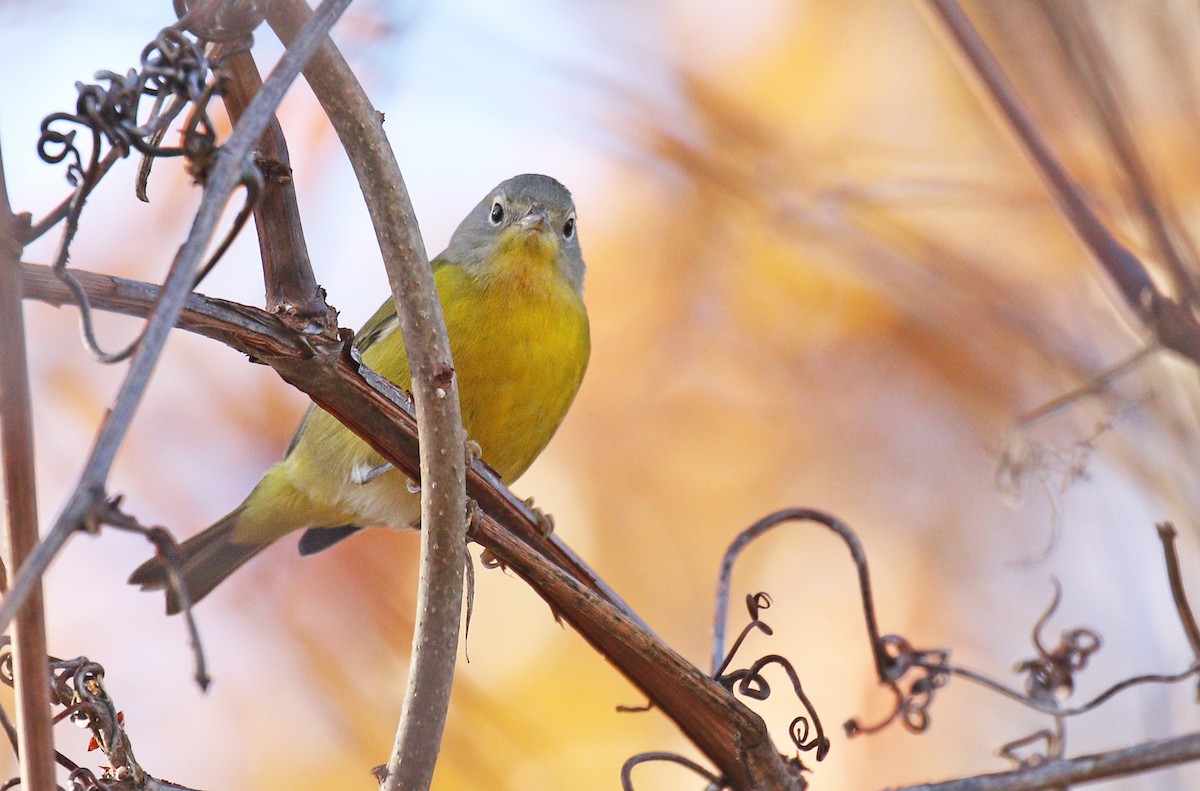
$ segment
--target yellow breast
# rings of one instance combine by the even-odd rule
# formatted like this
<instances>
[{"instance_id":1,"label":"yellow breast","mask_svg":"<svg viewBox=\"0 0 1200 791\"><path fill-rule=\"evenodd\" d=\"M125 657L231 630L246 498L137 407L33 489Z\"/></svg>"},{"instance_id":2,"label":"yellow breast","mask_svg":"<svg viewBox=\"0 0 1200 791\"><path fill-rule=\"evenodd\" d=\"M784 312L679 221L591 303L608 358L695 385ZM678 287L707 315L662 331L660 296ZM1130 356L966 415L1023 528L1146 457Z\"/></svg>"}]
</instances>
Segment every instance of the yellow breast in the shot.
<instances>
[{"instance_id":1,"label":"yellow breast","mask_svg":"<svg viewBox=\"0 0 1200 791\"><path fill-rule=\"evenodd\" d=\"M442 265L435 274L458 379L464 425L469 437L481 446L484 460L508 482L522 474L549 442L578 391L591 350L587 314L580 296L552 266L552 261L515 248L492 264L490 278L478 278L459 266ZM402 342L398 331L373 345L364 355L365 362L405 387L409 378L406 360L398 359L393 345Z\"/></svg>"},{"instance_id":2,"label":"yellow breast","mask_svg":"<svg viewBox=\"0 0 1200 791\"><path fill-rule=\"evenodd\" d=\"M527 249L512 249L488 265L489 278L475 277L459 266L440 264L434 275L443 308L460 391L463 420L468 436L481 446L483 459L509 483L523 473L548 443L575 397L587 365L590 349L588 321L581 298L553 265L553 258ZM408 489L406 476L392 469L364 483L355 477L384 463L370 447L323 410L314 407L301 425L288 456L271 470L244 503L236 540L265 542L301 527L344 525L410 527L419 519L419 499ZM364 362L405 389L412 389L408 362L394 316L385 306L363 331L372 342L363 351Z\"/></svg>"},{"instance_id":3,"label":"yellow breast","mask_svg":"<svg viewBox=\"0 0 1200 791\"><path fill-rule=\"evenodd\" d=\"M481 445L484 459L507 481L512 481L525 471L550 440L578 391L589 357L590 343L587 316L581 299L566 282L557 277L548 283L513 282L498 278L483 286L454 267L446 267L439 283L455 365L458 374L464 424L469 437Z\"/></svg>"}]
</instances>

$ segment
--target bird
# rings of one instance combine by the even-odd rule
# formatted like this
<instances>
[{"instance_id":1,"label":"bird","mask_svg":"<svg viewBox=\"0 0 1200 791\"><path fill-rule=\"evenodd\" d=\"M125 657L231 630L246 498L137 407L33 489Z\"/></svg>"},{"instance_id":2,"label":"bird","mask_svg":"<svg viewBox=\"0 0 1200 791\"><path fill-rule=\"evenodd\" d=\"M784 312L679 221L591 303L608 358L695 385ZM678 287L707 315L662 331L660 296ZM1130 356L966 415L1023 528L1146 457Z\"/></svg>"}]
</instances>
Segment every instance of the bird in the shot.
<instances>
[{"instance_id":1,"label":"bird","mask_svg":"<svg viewBox=\"0 0 1200 791\"><path fill-rule=\"evenodd\" d=\"M470 443L505 482L515 481L546 447L580 389L590 354L590 327L583 296L584 266L578 235L576 211L570 192L553 177L524 173L498 184L471 210L455 230L445 251L431 261L459 386L462 420ZM412 482L330 414L312 404L302 420L282 460L272 466L244 500L226 516L179 546L179 570L191 604L200 601L227 577L277 539L303 529L298 549L303 556L321 551L365 527L420 528L420 501ZM411 391L411 375L395 306L390 296L355 336L353 346L365 364L403 389ZM170 585L165 556L159 554L137 567L128 582L145 590L166 589L167 614L179 613L183 603Z\"/></svg>"}]
</instances>

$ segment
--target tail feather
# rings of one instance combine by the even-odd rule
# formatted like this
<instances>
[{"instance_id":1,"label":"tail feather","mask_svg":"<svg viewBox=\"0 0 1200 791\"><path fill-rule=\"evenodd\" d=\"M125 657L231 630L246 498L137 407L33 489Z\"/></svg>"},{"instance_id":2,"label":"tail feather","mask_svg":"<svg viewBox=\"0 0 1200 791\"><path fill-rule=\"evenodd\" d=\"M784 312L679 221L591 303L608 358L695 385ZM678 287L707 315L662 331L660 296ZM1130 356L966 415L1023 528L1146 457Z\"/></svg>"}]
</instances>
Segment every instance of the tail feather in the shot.
<instances>
[{"instance_id":1,"label":"tail feather","mask_svg":"<svg viewBox=\"0 0 1200 791\"><path fill-rule=\"evenodd\" d=\"M298 548L300 556L308 556L322 551L347 538L363 529L359 526L353 525L347 525L336 527L317 527L306 529L299 540Z\"/></svg>"},{"instance_id":2,"label":"tail feather","mask_svg":"<svg viewBox=\"0 0 1200 791\"><path fill-rule=\"evenodd\" d=\"M239 508L202 532L180 544L181 576L191 604L198 602L234 571L267 546L269 542L263 543L234 541L233 534L243 509ZM145 562L132 573L128 582L145 590L166 589L166 614L176 614L183 608L178 594L170 587L165 558L160 555Z\"/></svg>"}]
</instances>

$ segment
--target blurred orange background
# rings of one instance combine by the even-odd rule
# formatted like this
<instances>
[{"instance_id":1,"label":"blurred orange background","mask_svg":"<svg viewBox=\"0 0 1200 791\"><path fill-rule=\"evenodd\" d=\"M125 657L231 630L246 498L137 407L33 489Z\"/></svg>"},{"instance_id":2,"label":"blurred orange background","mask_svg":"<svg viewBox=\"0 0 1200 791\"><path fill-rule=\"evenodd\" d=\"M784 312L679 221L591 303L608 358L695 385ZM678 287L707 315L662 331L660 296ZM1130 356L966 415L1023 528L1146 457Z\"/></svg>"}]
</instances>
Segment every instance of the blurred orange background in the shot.
<instances>
[{"instance_id":1,"label":"blurred orange background","mask_svg":"<svg viewBox=\"0 0 1200 791\"><path fill-rule=\"evenodd\" d=\"M577 4L532 0L493 7L470 1L411 9L362 3L339 26L336 37L386 119L432 254L489 186L518 171L549 172L576 194L595 352L580 397L548 451L514 489L554 514L560 532L675 650L707 667L717 566L727 542L754 519L783 506L832 511L856 529L870 557L881 626L923 647L952 647L955 661L1020 686L1011 665L1033 654L1029 633L1061 580L1064 599L1045 636L1086 624L1106 642L1080 679L1073 704L1134 673L1178 671L1193 661L1172 608L1154 522L1177 522L1187 577L1195 579L1199 496L1196 371L1160 352L1106 389L1018 432L1018 417L1092 379L1139 350L1146 334L1066 227L1027 162L919 4L884 2ZM51 649L63 657L85 654L102 663L140 761L152 774L204 789L373 788L370 768L386 760L398 716L411 638L417 536L371 531L311 559L297 558L292 539L272 548L197 608L214 684L207 695L194 686L184 625L123 580L152 550L143 540L109 531L73 541L47 577ZM435 789L614 789L623 760L648 749L697 754L659 713L617 713L644 700L515 577L482 570ZM732 631L744 625L743 595L768 590L773 637L755 637L740 659L776 652L791 658L834 743L809 778L815 788L869 789L1006 768L994 750L1051 722L959 680L937 693L929 733L916 737L897 727L849 741L839 731L844 719L880 720L893 700L876 685L846 549L815 528L784 528L748 549L735 574ZM133 515L187 536L225 514L283 451L306 403L269 371L212 342L182 334L173 337L110 483ZM0 2L0 62L9 74L37 60L38 72L0 91L6 109L0 130L14 204L40 214L67 192L58 169L34 161L39 118L74 105L73 82L100 68L125 69L171 13L167 3L96 6L61 1L43 13ZM1156 182L1195 232L1198 9L1186 4L1087 2ZM281 110L315 267L345 326L359 326L387 293L378 253L345 159L306 87L299 83ZM1139 253L1152 256L1115 166L1035 4L970 7L1052 142L1108 222ZM75 312L28 304L43 522L68 492L124 370L94 365L79 346ZM157 281L184 235L200 195L174 161L157 166L148 206L132 199L133 162L113 172L91 202L71 259L80 268ZM1105 750L1195 729L1200 721L1187 686L1138 688L1068 725L1068 753ZM253 235L245 233L202 291L261 305ZM1094 786L1127 789L1191 788L1200 781L1194 767ZM756 704L789 754L784 728L798 710L779 676L769 703ZM676 767L643 767L634 775L638 791L703 786ZM134 334L136 322L106 318L100 325L110 347ZM59 748L81 763L86 734L61 727ZM280 48L264 29L260 61L265 71ZM44 263L53 252L48 239L25 256Z\"/></svg>"}]
</instances>

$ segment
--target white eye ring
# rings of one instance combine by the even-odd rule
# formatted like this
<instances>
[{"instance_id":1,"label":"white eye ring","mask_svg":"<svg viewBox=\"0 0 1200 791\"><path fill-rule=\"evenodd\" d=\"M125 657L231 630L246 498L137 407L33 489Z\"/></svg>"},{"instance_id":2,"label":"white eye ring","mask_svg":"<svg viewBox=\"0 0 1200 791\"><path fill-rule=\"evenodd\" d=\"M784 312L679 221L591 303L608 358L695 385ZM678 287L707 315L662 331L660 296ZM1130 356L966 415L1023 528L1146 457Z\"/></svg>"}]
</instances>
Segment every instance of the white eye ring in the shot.
<instances>
[{"instance_id":1,"label":"white eye ring","mask_svg":"<svg viewBox=\"0 0 1200 791\"><path fill-rule=\"evenodd\" d=\"M573 212L567 219L562 229L562 234L564 239L569 240L575 235L576 218Z\"/></svg>"},{"instance_id":2,"label":"white eye ring","mask_svg":"<svg viewBox=\"0 0 1200 791\"><path fill-rule=\"evenodd\" d=\"M498 197L493 203L489 215L489 220L493 226L498 226L503 222L505 213L503 203Z\"/></svg>"}]
</instances>

